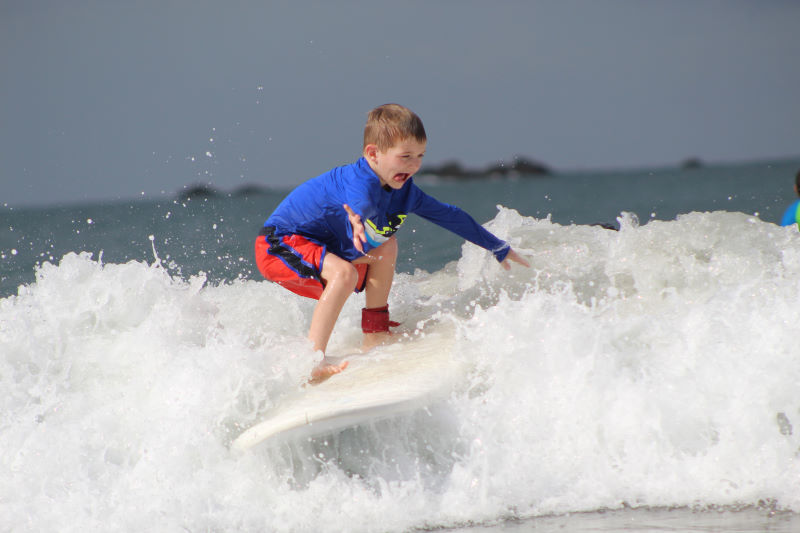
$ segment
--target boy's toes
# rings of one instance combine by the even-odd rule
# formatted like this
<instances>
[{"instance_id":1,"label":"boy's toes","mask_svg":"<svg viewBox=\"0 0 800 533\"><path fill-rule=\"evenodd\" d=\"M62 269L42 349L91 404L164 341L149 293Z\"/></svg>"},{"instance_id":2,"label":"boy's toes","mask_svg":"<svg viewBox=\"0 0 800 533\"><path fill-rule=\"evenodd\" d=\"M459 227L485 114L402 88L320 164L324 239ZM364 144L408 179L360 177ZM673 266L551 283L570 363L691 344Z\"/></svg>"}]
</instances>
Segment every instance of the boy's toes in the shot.
<instances>
[{"instance_id":1,"label":"boy's toes","mask_svg":"<svg viewBox=\"0 0 800 533\"><path fill-rule=\"evenodd\" d=\"M337 365L331 364L321 364L317 366L312 370L311 377L309 381L310 384L317 384L326 380L332 376L341 372L348 366L349 362L345 361Z\"/></svg>"}]
</instances>

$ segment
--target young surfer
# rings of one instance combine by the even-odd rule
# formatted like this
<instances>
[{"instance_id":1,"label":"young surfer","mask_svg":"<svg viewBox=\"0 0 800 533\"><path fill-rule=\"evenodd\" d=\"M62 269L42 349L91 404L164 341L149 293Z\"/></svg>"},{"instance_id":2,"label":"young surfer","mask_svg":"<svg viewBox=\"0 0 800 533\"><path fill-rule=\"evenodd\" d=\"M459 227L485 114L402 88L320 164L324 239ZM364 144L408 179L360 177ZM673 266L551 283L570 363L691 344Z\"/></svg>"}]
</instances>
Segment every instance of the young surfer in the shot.
<instances>
[{"instance_id":1,"label":"young surfer","mask_svg":"<svg viewBox=\"0 0 800 533\"><path fill-rule=\"evenodd\" d=\"M362 310L363 349L368 349L386 340L391 325L398 325L389 320L388 299L394 275L398 246L394 233L400 228L409 213L417 214L492 252L506 270L510 269L510 260L529 267L528 262L501 240L479 225L473 218L460 208L443 203L426 194L413 183L412 176L419 170L426 147L426 135L421 119L410 110L397 104L386 104L370 111L364 131L362 157L354 163L333 169L300 185L284 199L266 221L255 243L256 263L263 276L300 295L318 300L312 318L308 336L315 350L323 352L323 361L312 370L312 381L321 381L345 369L348 363L332 364L324 356L329 339L344 303L352 292L365 291L365 306Z\"/></svg>"}]
</instances>

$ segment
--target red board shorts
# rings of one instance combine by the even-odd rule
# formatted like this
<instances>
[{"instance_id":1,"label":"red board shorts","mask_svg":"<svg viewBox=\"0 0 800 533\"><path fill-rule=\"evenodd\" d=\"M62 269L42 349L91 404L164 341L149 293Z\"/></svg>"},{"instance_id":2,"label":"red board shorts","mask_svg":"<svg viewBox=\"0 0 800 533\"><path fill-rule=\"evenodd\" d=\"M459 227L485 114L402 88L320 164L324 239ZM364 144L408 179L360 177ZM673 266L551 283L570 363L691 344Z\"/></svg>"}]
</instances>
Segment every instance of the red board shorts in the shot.
<instances>
[{"instance_id":1,"label":"red board shorts","mask_svg":"<svg viewBox=\"0 0 800 533\"><path fill-rule=\"evenodd\" d=\"M255 258L259 270L265 278L278 284L295 293L308 298L319 299L324 288L324 282L321 276L322 265L327 251L325 246L299 235L290 235L278 236L274 235L275 228L270 226L262 229L255 242ZM354 264L358 272L358 279L355 292L361 292L366 284L367 264Z\"/></svg>"}]
</instances>

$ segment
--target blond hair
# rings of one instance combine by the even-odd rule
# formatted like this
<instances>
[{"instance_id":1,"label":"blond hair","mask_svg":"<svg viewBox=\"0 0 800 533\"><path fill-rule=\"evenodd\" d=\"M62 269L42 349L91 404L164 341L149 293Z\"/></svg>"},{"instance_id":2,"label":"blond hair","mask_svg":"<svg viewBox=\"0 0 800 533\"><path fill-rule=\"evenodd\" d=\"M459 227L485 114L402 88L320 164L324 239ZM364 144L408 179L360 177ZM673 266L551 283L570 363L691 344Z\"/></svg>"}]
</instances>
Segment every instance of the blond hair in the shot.
<instances>
[{"instance_id":1,"label":"blond hair","mask_svg":"<svg viewBox=\"0 0 800 533\"><path fill-rule=\"evenodd\" d=\"M386 151L400 141L412 138L424 143L427 139L422 121L413 111L399 104L386 104L375 108L369 112L364 131L364 149L369 144L376 145L380 151Z\"/></svg>"}]
</instances>

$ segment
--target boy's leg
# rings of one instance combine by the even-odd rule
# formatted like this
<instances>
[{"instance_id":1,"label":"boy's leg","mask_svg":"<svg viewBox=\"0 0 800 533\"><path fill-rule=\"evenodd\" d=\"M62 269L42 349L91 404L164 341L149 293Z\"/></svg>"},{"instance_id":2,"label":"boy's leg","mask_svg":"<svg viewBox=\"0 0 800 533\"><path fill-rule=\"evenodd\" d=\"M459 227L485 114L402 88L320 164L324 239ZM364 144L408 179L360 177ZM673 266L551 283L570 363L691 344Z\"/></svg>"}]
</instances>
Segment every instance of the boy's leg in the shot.
<instances>
[{"instance_id":1,"label":"boy's leg","mask_svg":"<svg viewBox=\"0 0 800 533\"><path fill-rule=\"evenodd\" d=\"M393 280L398 252L398 245L395 237L391 237L385 243L369 252L366 256L356 259L353 263L365 263L369 265L367 273L365 289L366 303L366 308L370 309L383 307L387 305L389 295ZM364 333L363 349L367 350L389 339L389 332L379 332L377 333Z\"/></svg>"},{"instance_id":2,"label":"boy's leg","mask_svg":"<svg viewBox=\"0 0 800 533\"><path fill-rule=\"evenodd\" d=\"M266 227L255 241L255 255L257 266L264 277L302 296L317 300L308 335L315 349L325 353L328 341L344 303L359 281L359 273L355 266L331 253L326 254L323 246L298 235L274 236L274 228ZM340 372L347 366L347 361L334 366L325 359L312 370L312 383L322 381L334 374ZM321 271L313 268L321 263Z\"/></svg>"},{"instance_id":3,"label":"boy's leg","mask_svg":"<svg viewBox=\"0 0 800 533\"><path fill-rule=\"evenodd\" d=\"M325 354L328 342L342 308L348 297L353 292L358 281L358 274L356 268L350 263L329 252L324 261L321 276L325 282L325 287L319 299L312 316L308 337L313 343L314 350L321 351ZM345 369L348 363L344 362L338 365L331 364L324 360L312 370L312 378L311 383L318 383Z\"/></svg>"},{"instance_id":4,"label":"boy's leg","mask_svg":"<svg viewBox=\"0 0 800 533\"><path fill-rule=\"evenodd\" d=\"M325 282L325 287L314 310L308 337L313 343L314 349L325 352L329 339L342 308L350 294L354 292L358 279L357 269L349 262L329 252L325 258L321 272L321 276Z\"/></svg>"},{"instance_id":5,"label":"boy's leg","mask_svg":"<svg viewBox=\"0 0 800 533\"><path fill-rule=\"evenodd\" d=\"M391 237L390 239L364 256L353 261L356 264L367 263L368 267L365 287L366 303L366 308L384 307L388 302L388 298L393 280L398 252L397 238Z\"/></svg>"}]
</instances>

